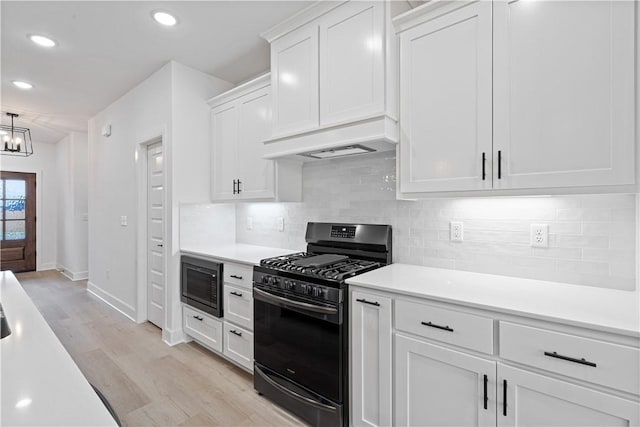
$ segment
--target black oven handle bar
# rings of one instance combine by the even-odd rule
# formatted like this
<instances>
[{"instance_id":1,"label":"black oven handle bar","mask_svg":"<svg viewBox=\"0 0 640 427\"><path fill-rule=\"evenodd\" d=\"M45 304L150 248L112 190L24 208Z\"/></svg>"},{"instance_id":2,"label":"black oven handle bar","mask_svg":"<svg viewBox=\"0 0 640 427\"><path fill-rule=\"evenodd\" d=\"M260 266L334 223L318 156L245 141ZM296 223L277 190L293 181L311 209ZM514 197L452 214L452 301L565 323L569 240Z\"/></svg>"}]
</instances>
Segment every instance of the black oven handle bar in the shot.
<instances>
[{"instance_id":1,"label":"black oven handle bar","mask_svg":"<svg viewBox=\"0 0 640 427\"><path fill-rule=\"evenodd\" d=\"M254 292L259 296L263 298L267 301L278 303L291 307L324 314L337 314L338 310L337 308L321 306L313 304L305 303L288 299L283 297L277 296L270 293L254 287Z\"/></svg>"},{"instance_id":2,"label":"black oven handle bar","mask_svg":"<svg viewBox=\"0 0 640 427\"><path fill-rule=\"evenodd\" d=\"M295 399L312 406L326 411L335 412L337 411L337 408L333 406L327 405L312 399L304 396L297 393L292 390L286 388L270 378L258 367L254 365L254 371L259 374L262 378L272 386L277 389Z\"/></svg>"}]
</instances>

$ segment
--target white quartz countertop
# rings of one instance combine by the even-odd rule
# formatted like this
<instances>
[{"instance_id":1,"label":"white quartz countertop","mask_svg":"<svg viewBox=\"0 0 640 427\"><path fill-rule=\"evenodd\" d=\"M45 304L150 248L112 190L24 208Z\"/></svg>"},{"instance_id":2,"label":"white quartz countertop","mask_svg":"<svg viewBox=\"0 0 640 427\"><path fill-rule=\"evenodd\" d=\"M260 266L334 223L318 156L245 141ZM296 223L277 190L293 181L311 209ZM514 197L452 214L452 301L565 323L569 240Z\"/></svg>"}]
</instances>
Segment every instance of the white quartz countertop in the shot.
<instances>
[{"instance_id":1,"label":"white quartz countertop","mask_svg":"<svg viewBox=\"0 0 640 427\"><path fill-rule=\"evenodd\" d=\"M115 426L116 423L68 353L55 335L11 272L0 272L0 297L12 334L0 340L0 426Z\"/></svg>"},{"instance_id":2,"label":"white quartz countertop","mask_svg":"<svg viewBox=\"0 0 640 427\"><path fill-rule=\"evenodd\" d=\"M639 304L640 294L636 291L623 291L527 279L401 264L392 264L347 280L347 284L410 296L446 302L538 319L556 322L635 337L640 337L640 315Z\"/></svg>"},{"instance_id":3,"label":"white quartz countertop","mask_svg":"<svg viewBox=\"0 0 640 427\"><path fill-rule=\"evenodd\" d=\"M181 246L181 253L213 258L224 261L241 263L253 265L259 265L260 260L267 258L300 252L300 249L289 249L275 248L243 244L217 245L185 245Z\"/></svg>"}]
</instances>

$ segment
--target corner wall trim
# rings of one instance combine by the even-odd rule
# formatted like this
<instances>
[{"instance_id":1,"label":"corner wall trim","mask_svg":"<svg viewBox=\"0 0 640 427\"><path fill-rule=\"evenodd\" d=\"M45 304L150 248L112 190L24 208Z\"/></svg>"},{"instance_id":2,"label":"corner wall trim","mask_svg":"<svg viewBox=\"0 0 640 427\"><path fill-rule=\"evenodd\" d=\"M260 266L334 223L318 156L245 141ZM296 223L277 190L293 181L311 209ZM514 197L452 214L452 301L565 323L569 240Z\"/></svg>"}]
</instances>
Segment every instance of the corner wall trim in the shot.
<instances>
[{"instance_id":1,"label":"corner wall trim","mask_svg":"<svg viewBox=\"0 0 640 427\"><path fill-rule=\"evenodd\" d=\"M93 283L89 281L87 284L87 291L95 296L128 318L132 321L135 322L136 313L133 307L107 292L102 289Z\"/></svg>"},{"instance_id":2,"label":"corner wall trim","mask_svg":"<svg viewBox=\"0 0 640 427\"><path fill-rule=\"evenodd\" d=\"M182 343L186 342L186 338L184 333L182 329L170 330L165 328L162 332L162 336L163 340L167 345L172 346Z\"/></svg>"},{"instance_id":3,"label":"corner wall trim","mask_svg":"<svg viewBox=\"0 0 640 427\"><path fill-rule=\"evenodd\" d=\"M66 277L73 281L76 281L88 279L88 271L73 272L73 271L62 265L58 264L56 267L57 270Z\"/></svg>"}]
</instances>

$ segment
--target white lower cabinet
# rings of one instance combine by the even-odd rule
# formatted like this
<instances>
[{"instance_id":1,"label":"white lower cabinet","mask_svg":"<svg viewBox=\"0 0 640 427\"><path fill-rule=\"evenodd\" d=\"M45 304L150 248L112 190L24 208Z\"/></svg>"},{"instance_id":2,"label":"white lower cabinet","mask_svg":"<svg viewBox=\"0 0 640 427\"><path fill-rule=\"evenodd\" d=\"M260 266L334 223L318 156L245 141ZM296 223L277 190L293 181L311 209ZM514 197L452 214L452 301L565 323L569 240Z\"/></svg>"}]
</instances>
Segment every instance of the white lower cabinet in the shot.
<instances>
[{"instance_id":1,"label":"white lower cabinet","mask_svg":"<svg viewBox=\"0 0 640 427\"><path fill-rule=\"evenodd\" d=\"M498 363L498 409L497 426L638 426L640 422L640 408L638 403L584 387Z\"/></svg>"},{"instance_id":2,"label":"white lower cabinet","mask_svg":"<svg viewBox=\"0 0 640 427\"><path fill-rule=\"evenodd\" d=\"M450 302L433 301L426 297L418 298L350 286L351 346L351 413L354 426L563 426L640 426L640 385L637 377L640 360L638 342L613 334L605 334L584 328L569 329L561 323L533 321L529 318L470 308ZM475 335L474 341L468 341L469 334Z\"/></svg>"},{"instance_id":3,"label":"white lower cabinet","mask_svg":"<svg viewBox=\"0 0 640 427\"><path fill-rule=\"evenodd\" d=\"M183 322L184 332L188 335L196 339L210 348L215 351L222 352L222 340L223 322L220 320L183 305Z\"/></svg>"},{"instance_id":4,"label":"white lower cabinet","mask_svg":"<svg viewBox=\"0 0 640 427\"><path fill-rule=\"evenodd\" d=\"M374 294L355 291L351 294L351 330L352 334L351 357L352 362L351 381L351 387L353 400L351 417L353 426L389 426L392 422L392 342L392 329L391 298Z\"/></svg>"},{"instance_id":5,"label":"white lower cabinet","mask_svg":"<svg viewBox=\"0 0 640 427\"><path fill-rule=\"evenodd\" d=\"M224 347L223 354L230 359L236 362L249 370L253 370L253 347L254 343L253 338L253 333L226 321L224 323L224 339L223 337Z\"/></svg>"},{"instance_id":6,"label":"white lower cabinet","mask_svg":"<svg viewBox=\"0 0 640 427\"><path fill-rule=\"evenodd\" d=\"M496 383L496 362L438 346L419 340L396 334L395 339L395 425L400 426L495 426L496 418L495 387Z\"/></svg>"}]
</instances>

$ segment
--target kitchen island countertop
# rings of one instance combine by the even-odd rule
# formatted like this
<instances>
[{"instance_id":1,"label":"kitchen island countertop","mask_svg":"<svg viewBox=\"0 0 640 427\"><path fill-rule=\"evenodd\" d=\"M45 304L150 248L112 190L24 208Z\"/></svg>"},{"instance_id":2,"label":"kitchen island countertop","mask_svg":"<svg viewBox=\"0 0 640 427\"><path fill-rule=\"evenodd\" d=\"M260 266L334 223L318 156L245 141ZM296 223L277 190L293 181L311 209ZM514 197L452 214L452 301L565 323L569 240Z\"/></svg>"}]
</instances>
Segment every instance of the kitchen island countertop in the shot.
<instances>
[{"instance_id":1,"label":"kitchen island countertop","mask_svg":"<svg viewBox=\"0 0 640 427\"><path fill-rule=\"evenodd\" d=\"M78 367L26 293L12 272L3 270L0 274L0 299L12 333L0 341L0 379L1 397L0 426L113 426L117 424Z\"/></svg>"}]
</instances>

